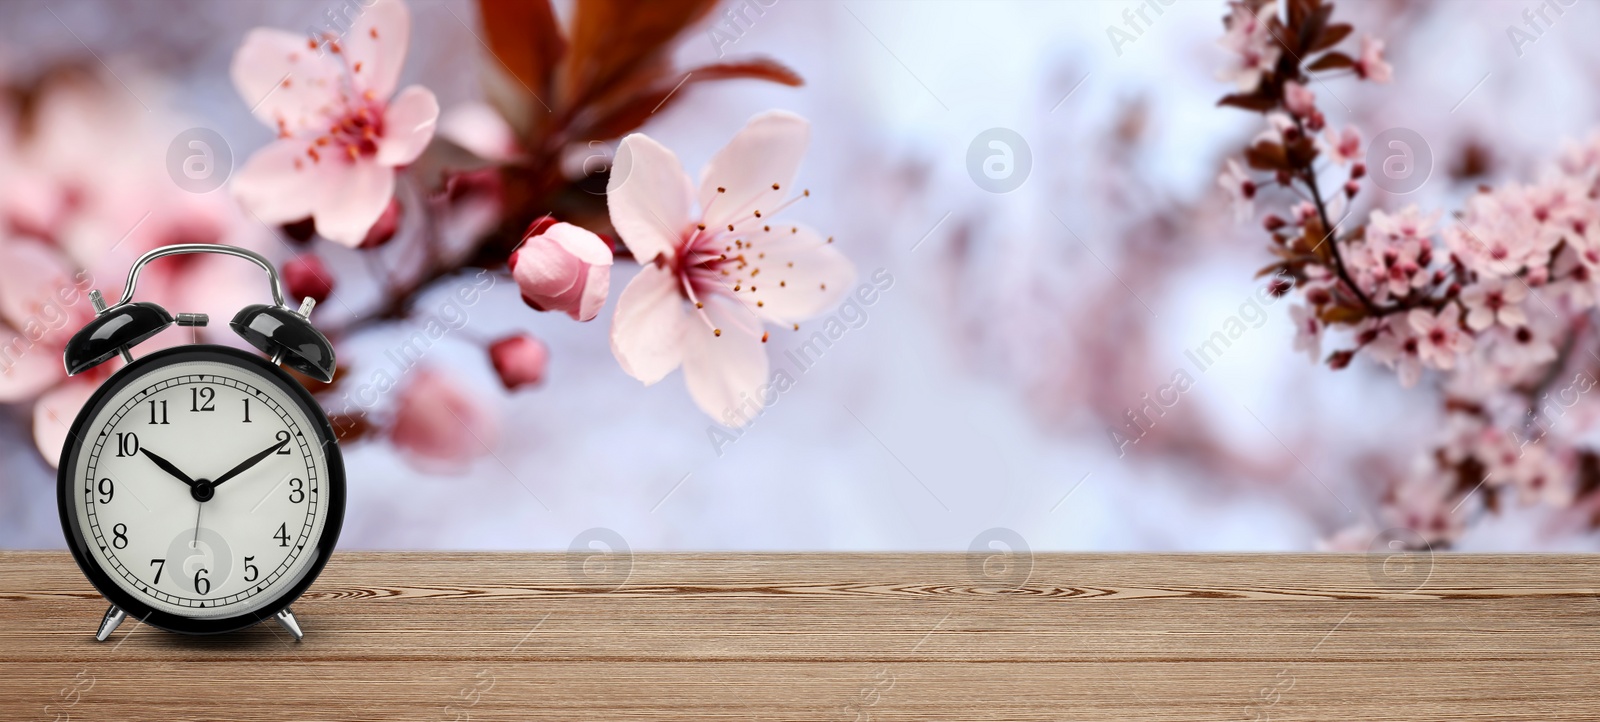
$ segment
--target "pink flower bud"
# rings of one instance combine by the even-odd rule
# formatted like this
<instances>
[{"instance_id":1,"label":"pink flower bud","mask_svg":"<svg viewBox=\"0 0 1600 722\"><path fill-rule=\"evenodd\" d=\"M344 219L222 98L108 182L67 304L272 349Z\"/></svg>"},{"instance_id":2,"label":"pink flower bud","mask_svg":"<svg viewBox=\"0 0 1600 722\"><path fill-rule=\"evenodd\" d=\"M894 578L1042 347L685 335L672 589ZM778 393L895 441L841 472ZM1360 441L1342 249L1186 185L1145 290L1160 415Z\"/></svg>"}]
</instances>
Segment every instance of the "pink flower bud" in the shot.
<instances>
[{"instance_id":1,"label":"pink flower bud","mask_svg":"<svg viewBox=\"0 0 1600 722\"><path fill-rule=\"evenodd\" d=\"M1354 356L1354 352L1349 350L1341 350L1333 353L1328 357L1327 362L1330 368L1336 370L1341 370L1347 367L1350 363Z\"/></svg>"},{"instance_id":2,"label":"pink flower bud","mask_svg":"<svg viewBox=\"0 0 1600 722\"><path fill-rule=\"evenodd\" d=\"M1362 178L1366 175L1366 167L1364 163L1360 162L1356 162L1352 166L1350 174L1350 180L1358 180Z\"/></svg>"},{"instance_id":3,"label":"pink flower bud","mask_svg":"<svg viewBox=\"0 0 1600 722\"><path fill-rule=\"evenodd\" d=\"M1347 182L1344 186L1344 190L1348 198L1354 198L1357 194L1359 192L1360 186L1357 182L1352 180Z\"/></svg>"},{"instance_id":4,"label":"pink flower bud","mask_svg":"<svg viewBox=\"0 0 1600 722\"><path fill-rule=\"evenodd\" d=\"M1287 225L1287 221L1275 214L1268 214L1263 220L1263 225L1266 231L1275 231Z\"/></svg>"},{"instance_id":5,"label":"pink flower bud","mask_svg":"<svg viewBox=\"0 0 1600 722\"><path fill-rule=\"evenodd\" d=\"M1294 115L1303 118L1308 118L1317 112L1315 93L1300 83L1293 81L1284 83L1283 90L1284 96L1283 100L1285 108Z\"/></svg>"},{"instance_id":6,"label":"pink flower bud","mask_svg":"<svg viewBox=\"0 0 1600 722\"><path fill-rule=\"evenodd\" d=\"M317 255L313 254L304 254L290 260L283 265L282 272L283 280L290 298L291 304L298 304L300 299L310 297L320 304L331 295L334 285L333 278Z\"/></svg>"},{"instance_id":7,"label":"pink flower bud","mask_svg":"<svg viewBox=\"0 0 1600 722\"><path fill-rule=\"evenodd\" d=\"M548 359L548 350L542 342L528 334L519 334L498 340L491 345L488 350L493 365L503 384L507 390L514 390L523 386L540 384L544 377Z\"/></svg>"},{"instance_id":8,"label":"pink flower bud","mask_svg":"<svg viewBox=\"0 0 1600 722\"><path fill-rule=\"evenodd\" d=\"M397 230L401 212L401 208L397 199L391 198L390 202L373 226L369 229L359 248L366 249L375 248L383 245L393 238Z\"/></svg>"},{"instance_id":9,"label":"pink flower bud","mask_svg":"<svg viewBox=\"0 0 1600 722\"><path fill-rule=\"evenodd\" d=\"M454 471L463 470L472 459L483 454L496 443L499 429L494 414L468 391L458 386L444 374L424 366L411 371L412 378L400 393L396 403L393 423L389 431L391 441L410 462L426 470Z\"/></svg>"},{"instance_id":10,"label":"pink flower bud","mask_svg":"<svg viewBox=\"0 0 1600 722\"><path fill-rule=\"evenodd\" d=\"M520 246L509 259L512 274L526 303L537 310L565 312L577 321L590 321L597 315L609 292L609 275L614 256L608 243L592 232L566 223L547 224L536 222Z\"/></svg>"}]
</instances>

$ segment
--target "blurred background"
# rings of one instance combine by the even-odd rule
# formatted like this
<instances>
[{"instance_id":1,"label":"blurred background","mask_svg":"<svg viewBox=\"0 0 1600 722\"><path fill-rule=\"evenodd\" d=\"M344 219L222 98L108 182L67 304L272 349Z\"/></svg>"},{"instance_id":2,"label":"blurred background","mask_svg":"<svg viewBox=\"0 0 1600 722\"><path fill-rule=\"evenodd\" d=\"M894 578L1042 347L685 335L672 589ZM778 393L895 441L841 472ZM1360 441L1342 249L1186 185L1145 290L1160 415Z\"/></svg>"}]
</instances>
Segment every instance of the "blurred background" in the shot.
<instances>
[{"instance_id":1,"label":"blurred background","mask_svg":"<svg viewBox=\"0 0 1600 722\"><path fill-rule=\"evenodd\" d=\"M776 333L767 353L795 382L747 428L729 433L695 407L677 374L647 388L621 371L609 348L609 314L637 265L619 257L607 306L591 324L527 308L501 264L493 286L411 374L446 377L451 387L408 396L409 377L366 412L362 433L343 444L352 492L342 545L350 549L566 549L593 529L634 550L964 550L1001 544L1038 550L1314 550L1345 529L1383 529L1383 497L1439 436L1439 392L1427 382L1408 390L1368 361L1334 372L1295 349L1287 302L1261 303L1255 271L1269 261L1258 224L1237 224L1216 176L1262 129L1258 116L1215 105L1233 87L1218 78L1224 1L918 2L757 0L720 4L663 46L677 69L761 55L803 78L798 88L750 78L691 84L637 127L676 152L692 175L757 112L788 109L812 121L812 141L798 180L811 196L785 213L832 235L864 278L882 268L894 283L826 353L802 369L786 354L800 342ZM0 184L7 221L0 247L32 239L61 252L60 273L84 272L114 300L130 260L154 245L190 240L243 244L284 263L312 253L333 285L313 319L337 338L344 382L320 396L331 414L346 410L348 387L391 365L385 356L473 279L472 264L409 290L425 206L442 242L468 245L523 212L582 222L585 205L560 199L529 210L475 204L469 176L438 187L432 147L390 243L364 251L294 236L241 213L224 184L184 189L170 172L169 150L182 134L205 128L221 139L220 179L273 139L228 77L233 54L250 28L322 29L342 2L318 1L18 0L0 5L0 80L7 88ZM1596 126L1600 52L1583 31L1600 23L1600 7L1581 2L1531 26L1522 1L1460 3L1346 0L1338 16L1386 42L1395 80L1385 86L1334 79L1316 90L1332 125L1416 130L1431 151L1424 184L1403 198L1371 187L1356 208L1455 207L1479 184L1526 177ZM41 411L69 380L12 393L0 410L0 548L62 547L53 467L35 447ZM444 111L490 99L501 67L474 2L416 0L402 84L430 87ZM1577 550L1597 548L1586 510L1510 505L1472 517L1453 547L1466 550ZM178 264L142 289L171 309L225 316L262 295L258 279L224 261ZM540 339L550 354L540 384L506 390L484 347L516 332ZM412 404L470 411L474 434L418 449L394 431ZM618 135L570 138L549 163L569 195L605 185L590 156L614 153ZM1235 317L1247 330L1202 370L1186 355ZM1127 420L1183 373L1193 382L1141 432ZM1016 163L998 179L972 160L994 154L999 141ZM34 291L39 277L0 274L0 296ZM572 22L574 4L554 3L560 21Z\"/></svg>"}]
</instances>

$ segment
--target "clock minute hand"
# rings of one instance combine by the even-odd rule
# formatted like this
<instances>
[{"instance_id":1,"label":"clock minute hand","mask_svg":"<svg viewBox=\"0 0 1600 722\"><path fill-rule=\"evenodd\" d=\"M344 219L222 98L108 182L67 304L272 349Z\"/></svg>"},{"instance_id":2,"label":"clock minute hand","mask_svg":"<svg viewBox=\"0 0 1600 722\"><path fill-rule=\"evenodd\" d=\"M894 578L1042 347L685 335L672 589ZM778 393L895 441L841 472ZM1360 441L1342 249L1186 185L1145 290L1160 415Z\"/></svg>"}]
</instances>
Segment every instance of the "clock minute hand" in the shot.
<instances>
[{"instance_id":1,"label":"clock minute hand","mask_svg":"<svg viewBox=\"0 0 1600 722\"><path fill-rule=\"evenodd\" d=\"M213 487L219 485L237 476L255 465L268 456L273 454L281 449L289 443L289 439L286 439L256 454L225 473L212 482Z\"/></svg>"},{"instance_id":2,"label":"clock minute hand","mask_svg":"<svg viewBox=\"0 0 1600 722\"><path fill-rule=\"evenodd\" d=\"M160 468L180 481L191 487L195 484L194 480L189 477L169 461L156 454L151 452L147 449L141 448L140 452L150 459Z\"/></svg>"}]
</instances>

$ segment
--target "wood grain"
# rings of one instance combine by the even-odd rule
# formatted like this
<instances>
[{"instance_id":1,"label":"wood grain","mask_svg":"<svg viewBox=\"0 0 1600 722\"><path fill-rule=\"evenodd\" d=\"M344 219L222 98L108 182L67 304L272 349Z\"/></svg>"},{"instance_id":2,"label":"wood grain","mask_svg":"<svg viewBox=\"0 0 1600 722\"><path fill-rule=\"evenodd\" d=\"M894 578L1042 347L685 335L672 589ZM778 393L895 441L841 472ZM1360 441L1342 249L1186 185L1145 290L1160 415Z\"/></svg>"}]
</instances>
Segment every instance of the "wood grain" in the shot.
<instances>
[{"instance_id":1,"label":"wood grain","mask_svg":"<svg viewBox=\"0 0 1600 722\"><path fill-rule=\"evenodd\" d=\"M128 622L105 644L91 638L105 605L63 552L0 552L0 718L7 720L405 720L658 719L869 720L1600 720L1600 556L1448 555L1385 560L1356 555L1036 555L997 567L963 554L654 554L586 560L563 554L342 553L295 608L308 637L299 645L267 625L224 637L186 638Z\"/></svg>"}]
</instances>

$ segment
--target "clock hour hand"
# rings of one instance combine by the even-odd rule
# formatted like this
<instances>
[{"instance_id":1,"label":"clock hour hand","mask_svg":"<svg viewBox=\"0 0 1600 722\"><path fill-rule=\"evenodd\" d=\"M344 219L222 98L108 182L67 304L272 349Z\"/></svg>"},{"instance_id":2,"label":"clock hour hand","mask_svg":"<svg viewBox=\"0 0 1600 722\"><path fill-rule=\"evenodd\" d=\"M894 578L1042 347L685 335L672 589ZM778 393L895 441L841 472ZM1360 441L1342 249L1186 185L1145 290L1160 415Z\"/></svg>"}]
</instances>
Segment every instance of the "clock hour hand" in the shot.
<instances>
[{"instance_id":1,"label":"clock hour hand","mask_svg":"<svg viewBox=\"0 0 1600 722\"><path fill-rule=\"evenodd\" d=\"M156 454L151 452L147 449L141 447L140 452L153 461L161 469L192 488L195 482L169 461Z\"/></svg>"},{"instance_id":2,"label":"clock hour hand","mask_svg":"<svg viewBox=\"0 0 1600 722\"><path fill-rule=\"evenodd\" d=\"M219 485L235 477L254 466L267 457L275 453L287 445L290 440L286 439L256 454L225 473L212 482L213 486Z\"/></svg>"}]
</instances>

